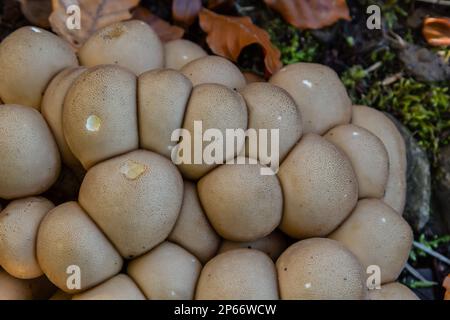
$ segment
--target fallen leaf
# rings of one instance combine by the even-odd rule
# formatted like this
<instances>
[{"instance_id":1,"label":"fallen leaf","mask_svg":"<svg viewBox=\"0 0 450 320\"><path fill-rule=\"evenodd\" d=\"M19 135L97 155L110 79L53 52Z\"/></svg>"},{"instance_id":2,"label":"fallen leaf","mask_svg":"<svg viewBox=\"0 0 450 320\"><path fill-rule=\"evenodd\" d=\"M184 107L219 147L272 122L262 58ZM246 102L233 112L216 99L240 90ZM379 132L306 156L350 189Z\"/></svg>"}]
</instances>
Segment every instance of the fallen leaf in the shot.
<instances>
[{"instance_id":1,"label":"fallen leaf","mask_svg":"<svg viewBox=\"0 0 450 320\"><path fill-rule=\"evenodd\" d=\"M37 26L44 28L50 28L49 17L52 11L52 4L51 0L19 0L22 12L28 21Z\"/></svg>"},{"instance_id":2,"label":"fallen leaf","mask_svg":"<svg viewBox=\"0 0 450 320\"><path fill-rule=\"evenodd\" d=\"M130 9L138 5L140 0L52 0L53 11L49 19L53 31L60 35L71 43L75 48L79 48L90 36L99 29L116 22L131 19ZM69 17L75 14L67 15L67 9L74 4L80 8L80 14L81 29L69 29L66 24Z\"/></svg>"},{"instance_id":3,"label":"fallen leaf","mask_svg":"<svg viewBox=\"0 0 450 320\"><path fill-rule=\"evenodd\" d=\"M182 38L184 34L184 30L182 28L172 25L166 21L160 18L149 10L147 8L139 6L133 12L133 18L139 20L143 21L150 25L152 28L158 35L163 42L165 42Z\"/></svg>"},{"instance_id":4,"label":"fallen leaf","mask_svg":"<svg viewBox=\"0 0 450 320\"><path fill-rule=\"evenodd\" d=\"M446 17L434 18L430 17L425 19L422 31L423 34L428 43L433 46L450 46L450 18Z\"/></svg>"},{"instance_id":5,"label":"fallen leaf","mask_svg":"<svg viewBox=\"0 0 450 320\"><path fill-rule=\"evenodd\" d=\"M217 14L207 9L202 9L199 14L200 26L207 34L206 40L209 46L214 53L230 59L236 62L242 50L247 46L253 44L259 44L263 49L265 56L264 60L266 68L269 73L273 73L280 69L282 65L280 58L280 51L271 43L269 35L266 31L254 25L249 17L234 17Z\"/></svg>"},{"instance_id":6,"label":"fallen leaf","mask_svg":"<svg viewBox=\"0 0 450 320\"><path fill-rule=\"evenodd\" d=\"M443 283L443 287L447 290L446 291L445 295L444 300L450 300L450 275L448 275L445 279Z\"/></svg>"},{"instance_id":7,"label":"fallen leaf","mask_svg":"<svg viewBox=\"0 0 450 320\"><path fill-rule=\"evenodd\" d=\"M181 25L187 27L193 24L198 16L199 13L202 7L202 0L173 0L172 5L172 13L173 19Z\"/></svg>"},{"instance_id":8,"label":"fallen leaf","mask_svg":"<svg viewBox=\"0 0 450 320\"><path fill-rule=\"evenodd\" d=\"M300 29L320 29L331 25L335 23L340 19L351 20L349 10L345 0L264 0L267 5L281 14L286 21L292 25Z\"/></svg>"}]
</instances>

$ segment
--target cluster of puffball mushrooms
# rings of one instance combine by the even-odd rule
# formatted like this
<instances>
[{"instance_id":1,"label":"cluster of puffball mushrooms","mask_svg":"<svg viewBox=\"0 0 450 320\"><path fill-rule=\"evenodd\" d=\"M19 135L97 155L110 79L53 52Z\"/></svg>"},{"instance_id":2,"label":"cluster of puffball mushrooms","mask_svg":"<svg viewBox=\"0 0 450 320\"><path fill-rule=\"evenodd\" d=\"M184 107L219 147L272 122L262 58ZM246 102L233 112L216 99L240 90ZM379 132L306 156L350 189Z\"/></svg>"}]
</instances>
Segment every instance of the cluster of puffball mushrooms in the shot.
<instances>
[{"instance_id":1,"label":"cluster of puffball mushrooms","mask_svg":"<svg viewBox=\"0 0 450 320\"><path fill-rule=\"evenodd\" d=\"M209 55L199 46L186 40L175 40L164 44L147 24L134 20L113 24L94 33L77 53L61 38L41 28L24 27L15 31L0 43L0 159L0 196L6 205L0 213L0 299L270 299L418 299L412 291L396 281L406 262L413 238L411 229L402 217L406 188L405 176L406 162L404 141L391 120L378 110L364 106L353 106L342 83L334 71L323 65L303 63L288 65L273 75L268 82L247 77L231 62L221 57ZM171 160L171 133L179 127L192 131L194 121L202 121L204 129L280 129L280 166L276 175L260 175L261 164L174 164ZM60 174L61 161L82 179L78 200L56 206L41 195L53 185ZM379 266L381 289L368 288L369 266ZM80 287L67 285L71 266L80 270ZM223 154L224 160L247 156L245 152Z\"/></svg>"}]
</instances>

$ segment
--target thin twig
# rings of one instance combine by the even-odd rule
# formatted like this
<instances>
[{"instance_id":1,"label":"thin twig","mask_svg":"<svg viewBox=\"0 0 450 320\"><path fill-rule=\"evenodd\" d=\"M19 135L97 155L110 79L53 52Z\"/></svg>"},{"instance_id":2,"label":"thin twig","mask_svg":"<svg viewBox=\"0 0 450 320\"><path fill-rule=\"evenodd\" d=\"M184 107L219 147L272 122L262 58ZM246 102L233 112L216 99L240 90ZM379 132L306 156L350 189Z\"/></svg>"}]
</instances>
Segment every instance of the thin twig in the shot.
<instances>
[{"instance_id":1,"label":"thin twig","mask_svg":"<svg viewBox=\"0 0 450 320\"><path fill-rule=\"evenodd\" d=\"M442 262L447 264L450 265L450 259L435 251L419 242L415 241L413 242L413 246L414 246L419 249L434 257Z\"/></svg>"},{"instance_id":2,"label":"thin twig","mask_svg":"<svg viewBox=\"0 0 450 320\"><path fill-rule=\"evenodd\" d=\"M366 69L365 70L366 73L370 73L380 68L383 64L381 61L379 61L377 62L371 66Z\"/></svg>"},{"instance_id":3,"label":"thin twig","mask_svg":"<svg viewBox=\"0 0 450 320\"><path fill-rule=\"evenodd\" d=\"M405 265L405 269L413 276L419 280L423 282L429 283L434 285L438 283L431 281L427 279L423 276L415 269L409 264L408 263Z\"/></svg>"},{"instance_id":4,"label":"thin twig","mask_svg":"<svg viewBox=\"0 0 450 320\"><path fill-rule=\"evenodd\" d=\"M416 1L422 2L434 4L446 6L450 6L450 1L446 0L418 0Z\"/></svg>"}]
</instances>

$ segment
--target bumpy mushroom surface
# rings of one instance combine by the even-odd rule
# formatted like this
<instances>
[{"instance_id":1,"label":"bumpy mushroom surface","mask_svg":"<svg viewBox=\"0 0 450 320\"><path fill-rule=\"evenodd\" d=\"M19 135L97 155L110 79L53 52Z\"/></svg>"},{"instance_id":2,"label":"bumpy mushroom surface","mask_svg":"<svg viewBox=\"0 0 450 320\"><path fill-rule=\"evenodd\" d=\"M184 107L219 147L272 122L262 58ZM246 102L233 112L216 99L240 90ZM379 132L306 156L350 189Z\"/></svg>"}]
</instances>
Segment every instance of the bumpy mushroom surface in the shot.
<instances>
[{"instance_id":1,"label":"bumpy mushroom surface","mask_svg":"<svg viewBox=\"0 0 450 320\"><path fill-rule=\"evenodd\" d=\"M90 37L78 52L81 64L90 67L103 64L116 64L126 68L138 75L146 71L163 67L164 65L164 48L158 36L148 24L141 21L131 20L132 21L117 22L99 30Z\"/></svg>"},{"instance_id":2,"label":"bumpy mushroom surface","mask_svg":"<svg viewBox=\"0 0 450 320\"><path fill-rule=\"evenodd\" d=\"M236 249L218 255L212 259L204 266L199 279L195 296L197 300L274 300L278 299L278 291L275 266L270 258L261 251L249 249Z\"/></svg>"},{"instance_id":3,"label":"bumpy mushroom surface","mask_svg":"<svg viewBox=\"0 0 450 320\"><path fill-rule=\"evenodd\" d=\"M185 65L181 70L184 75L190 79L194 86L201 84L220 84L228 87L234 90L240 90L246 86L246 82L245 78L239 69L233 63L226 59L218 56L206 56L195 60Z\"/></svg>"},{"instance_id":4,"label":"bumpy mushroom surface","mask_svg":"<svg viewBox=\"0 0 450 320\"><path fill-rule=\"evenodd\" d=\"M172 132L182 126L185 111L192 89L192 84L185 76L174 70L161 69L147 72L141 75L138 80L138 102L139 132L140 144L142 148L153 151L170 158L172 149L177 144L171 138Z\"/></svg>"},{"instance_id":5,"label":"bumpy mushroom surface","mask_svg":"<svg viewBox=\"0 0 450 320\"><path fill-rule=\"evenodd\" d=\"M145 300L145 297L137 286L130 277L124 274L120 274L85 292L73 296L72 300Z\"/></svg>"},{"instance_id":6,"label":"bumpy mushroom surface","mask_svg":"<svg viewBox=\"0 0 450 320\"><path fill-rule=\"evenodd\" d=\"M368 296L369 300L420 300L415 293L406 286L402 284L397 282L392 282L394 283L390 283L382 285L380 289L370 290Z\"/></svg>"},{"instance_id":7,"label":"bumpy mushroom surface","mask_svg":"<svg viewBox=\"0 0 450 320\"><path fill-rule=\"evenodd\" d=\"M198 183L199 198L209 220L216 231L224 238L234 241L252 241L270 234L280 223L283 205L283 198L280 183L275 175L262 175L260 170L264 167L259 164L249 164L247 158L238 158L238 162L242 159L248 164L231 164L218 167L201 179Z\"/></svg>"},{"instance_id":8,"label":"bumpy mushroom surface","mask_svg":"<svg viewBox=\"0 0 450 320\"><path fill-rule=\"evenodd\" d=\"M404 140L401 134L398 130L395 125L388 117L378 110L365 106L353 106L353 112L352 123L368 130L378 137L384 144L388 153L389 159L389 175L386 187L386 191L383 200L386 203L400 214L402 214L404 209L406 197L406 170L407 166L406 159L406 149Z\"/></svg>"},{"instance_id":9,"label":"bumpy mushroom surface","mask_svg":"<svg viewBox=\"0 0 450 320\"><path fill-rule=\"evenodd\" d=\"M279 258L276 263L281 299L328 299L332 300L345 299L356 300L365 298L364 274L361 265L355 256L342 245L336 241L320 238L313 238L297 242L290 246Z\"/></svg>"},{"instance_id":10,"label":"bumpy mushroom surface","mask_svg":"<svg viewBox=\"0 0 450 320\"><path fill-rule=\"evenodd\" d=\"M148 299L161 299L168 300L193 299L196 283L201 270L201 264L194 256L179 246L169 242L164 242L145 255L134 260L130 263L127 270L128 274L132 277L143 291Z\"/></svg>"},{"instance_id":11,"label":"bumpy mushroom surface","mask_svg":"<svg viewBox=\"0 0 450 320\"><path fill-rule=\"evenodd\" d=\"M2 150L2 159L0 163L0 198L11 199L39 194L45 192L56 180L60 171L60 157L57 146L49 129L42 115L36 110L32 108L19 105L0 105L0 150Z\"/></svg>"},{"instance_id":12,"label":"bumpy mushroom surface","mask_svg":"<svg viewBox=\"0 0 450 320\"><path fill-rule=\"evenodd\" d=\"M177 221L171 233L168 238L168 240L177 244L192 253L203 263L205 263L213 257L217 251L220 242L220 238L210 224L204 212L199 200L195 184L186 180L184 183L184 193L182 207Z\"/></svg>"},{"instance_id":13,"label":"bumpy mushroom surface","mask_svg":"<svg viewBox=\"0 0 450 320\"><path fill-rule=\"evenodd\" d=\"M341 125L330 130L324 137L326 139L340 148L350 160L355 171L357 178L359 189L359 198L380 198L384 196L385 189L389 173L389 160L387 151L382 141L377 137L366 129L351 124L349 125Z\"/></svg>"},{"instance_id":14,"label":"bumpy mushroom surface","mask_svg":"<svg viewBox=\"0 0 450 320\"><path fill-rule=\"evenodd\" d=\"M338 241L345 245L359 260L362 264L365 270L371 265L379 266L381 271L381 283L386 283L394 281L397 279L407 260L412 244L413 238L413 234L411 229L407 222L390 207L379 200L375 199L364 199L359 202L349 218L335 231L330 236L330 238Z\"/></svg>"},{"instance_id":15,"label":"bumpy mushroom surface","mask_svg":"<svg viewBox=\"0 0 450 320\"><path fill-rule=\"evenodd\" d=\"M282 160L300 138L302 134L302 117L297 105L290 95L283 89L268 83L259 82L250 84L240 91L246 103L248 110L248 128L252 128L257 130L266 129L266 130L275 129L279 129L279 146L278 144L280 162ZM246 155L256 159L258 150L257 144L254 149L257 154L250 154L247 139ZM271 155L272 150L268 146L268 151ZM268 142L272 136L268 133Z\"/></svg>"},{"instance_id":16,"label":"bumpy mushroom surface","mask_svg":"<svg viewBox=\"0 0 450 320\"><path fill-rule=\"evenodd\" d=\"M351 106L351 101L343 84L334 70L324 65L308 63L297 63L286 66L271 77L269 82L284 89L291 95L297 104L301 112L303 120L303 127L304 133L313 133L322 134L337 125L349 123L352 115Z\"/></svg>"},{"instance_id":17,"label":"bumpy mushroom surface","mask_svg":"<svg viewBox=\"0 0 450 320\"><path fill-rule=\"evenodd\" d=\"M42 300L47 299L53 294L56 289L54 285L44 276L37 278L29 280L19 279L15 278L4 271L0 267L0 300Z\"/></svg>"},{"instance_id":18,"label":"bumpy mushroom surface","mask_svg":"<svg viewBox=\"0 0 450 320\"><path fill-rule=\"evenodd\" d=\"M219 249L218 254L232 250L243 248L260 250L268 255L271 259L275 261L288 246L288 238L281 232L277 230L268 235L262 238L249 242L236 242L227 240L223 240Z\"/></svg>"},{"instance_id":19,"label":"bumpy mushroom surface","mask_svg":"<svg viewBox=\"0 0 450 320\"><path fill-rule=\"evenodd\" d=\"M43 94L49 82L57 73L65 68L77 66L78 62L75 54L68 43L55 35L43 29L35 27L22 27L11 34L2 41L0 45L0 95L2 100L8 104L20 104L39 109Z\"/></svg>"},{"instance_id":20,"label":"bumpy mushroom surface","mask_svg":"<svg viewBox=\"0 0 450 320\"><path fill-rule=\"evenodd\" d=\"M67 142L74 155L79 159L86 170L99 162L115 156L138 148L138 127L136 97L136 76L122 67L110 65L104 65L91 68L81 74L75 81L69 90L66 96L63 111L63 118L64 134Z\"/></svg>"},{"instance_id":21,"label":"bumpy mushroom surface","mask_svg":"<svg viewBox=\"0 0 450 320\"><path fill-rule=\"evenodd\" d=\"M284 201L284 210L280 229L292 237L301 239L316 236L326 236L331 232L350 214L358 199L358 188L357 179L350 161L340 149L320 136L313 134L305 135L289 154L280 167L278 174L283 189Z\"/></svg>"},{"instance_id":22,"label":"bumpy mushroom surface","mask_svg":"<svg viewBox=\"0 0 450 320\"><path fill-rule=\"evenodd\" d=\"M187 64L197 59L208 55L200 46L195 43L188 40L182 39L177 39L168 42L164 44L165 60L165 67L170 69L179 70L183 68Z\"/></svg>"},{"instance_id":23,"label":"bumpy mushroom surface","mask_svg":"<svg viewBox=\"0 0 450 320\"><path fill-rule=\"evenodd\" d=\"M66 292L73 293L88 289L102 282L118 273L122 266L122 260L119 254L100 230L76 202L69 202L56 207L48 213L41 223L38 234L37 243L37 256L39 264L46 275L57 287ZM70 266L79 267L81 284L81 288L68 288L68 270L76 276L75 271L71 271Z\"/></svg>"},{"instance_id":24,"label":"bumpy mushroom surface","mask_svg":"<svg viewBox=\"0 0 450 320\"><path fill-rule=\"evenodd\" d=\"M148 251L166 239L170 233L177 219L181 208L183 196L183 180L176 168L169 160L153 152L142 150L138 150L103 162L95 166L88 171L80 187L79 200L80 204L114 244L123 257L131 259Z\"/></svg>"},{"instance_id":25,"label":"bumpy mushroom surface","mask_svg":"<svg viewBox=\"0 0 450 320\"><path fill-rule=\"evenodd\" d=\"M78 172L83 171L82 166L78 160L73 154L68 145L64 136L63 125L63 112L64 100L70 87L79 75L87 69L83 67L74 67L65 69L56 75L49 84L46 90L42 101L41 112L51 129L60 150L63 162L72 169Z\"/></svg>"},{"instance_id":26,"label":"bumpy mushroom surface","mask_svg":"<svg viewBox=\"0 0 450 320\"><path fill-rule=\"evenodd\" d=\"M8 273L17 278L26 279L31 279L41 276L43 273L37 261L36 254L36 239L40 223L44 217L54 206L51 202L44 198L38 197L31 197L12 201L0 214L0 264Z\"/></svg>"},{"instance_id":27,"label":"bumpy mushroom surface","mask_svg":"<svg viewBox=\"0 0 450 320\"><path fill-rule=\"evenodd\" d=\"M180 164L178 167L185 177L192 179L198 179L217 165L217 160L210 164L205 162L202 156L205 152L205 149L213 146L214 142L203 142L201 150L196 150L195 140L202 139L195 131L195 122L201 125L203 133L210 129L219 130L223 138L223 145L219 144L220 149L227 145L226 129L230 129L234 130L238 129L246 131L247 127L247 109L243 98L236 92L222 85L216 84L203 84L195 87L192 92L186 111L183 124L183 129L187 130L190 134L191 141L191 150L184 150L183 154L187 152L191 155L189 163ZM245 141L236 141L236 147L232 149L225 148L221 161L230 160L237 156L242 150ZM200 160L197 165L195 151L201 151ZM177 159L181 150L179 150L171 160Z\"/></svg>"}]
</instances>

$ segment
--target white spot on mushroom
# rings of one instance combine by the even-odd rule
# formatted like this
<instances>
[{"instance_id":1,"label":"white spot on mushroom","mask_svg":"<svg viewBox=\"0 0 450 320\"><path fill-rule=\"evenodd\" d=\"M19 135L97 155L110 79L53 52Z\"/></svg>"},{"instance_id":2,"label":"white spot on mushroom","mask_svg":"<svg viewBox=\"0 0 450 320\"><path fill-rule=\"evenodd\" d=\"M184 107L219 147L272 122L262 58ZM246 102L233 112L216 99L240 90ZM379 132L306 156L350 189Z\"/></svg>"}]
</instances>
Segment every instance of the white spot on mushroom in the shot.
<instances>
[{"instance_id":1,"label":"white spot on mushroom","mask_svg":"<svg viewBox=\"0 0 450 320\"><path fill-rule=\"evenodd\" d=\"M309 282L305 284L305 288L307 289L311 288L312 284L311 286L311 282L310 284Z\"/></svg>"},{"instance_id":2,"label":"white spot on mushroom","mask_svg":"<svg viewBox=\"0 0 450 320\"><path fill-rule=\"evenodd\" d=\"M303 80L303 82L302 80L303 84L310 88L314 87L313 86L312 82L308 80Z\"/></svg>"},{"instance_id":3,"label":"white spot on mushroom","mask_svg":"<svg viewBox=\"0 0 450 320\"><path fill-rule=\"evenodd\" d=\"M37 33L41 33L43 31L41 29L34 27L29 28L32 29L30 30Z\"/></svg>"},{"instance_id":4,"label":"white spot on mushroom","mask_svg":"<svg viewBox=\"0 0 450 320\"><path fill-rule=\"evenodd\" d=\"M93 132L97 132L100 130L101 124L101 120L98 116L94 115L91 115L87 118L86 123L86 129L89 131Z\"/></svg>"}]
</instances>

